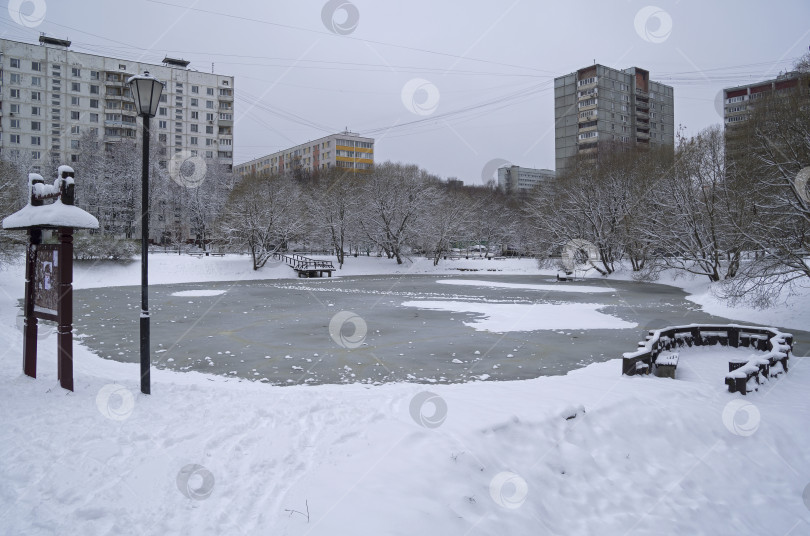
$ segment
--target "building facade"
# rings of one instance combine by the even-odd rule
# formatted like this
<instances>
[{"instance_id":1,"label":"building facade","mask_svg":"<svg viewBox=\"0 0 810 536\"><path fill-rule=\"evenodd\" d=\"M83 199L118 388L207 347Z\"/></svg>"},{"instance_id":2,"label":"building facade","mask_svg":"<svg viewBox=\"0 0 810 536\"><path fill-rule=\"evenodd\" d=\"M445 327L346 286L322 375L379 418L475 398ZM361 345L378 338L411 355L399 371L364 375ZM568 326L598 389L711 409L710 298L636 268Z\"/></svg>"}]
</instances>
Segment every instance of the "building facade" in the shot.
<instances>
[{"instance_id":1,"label":"building facade","mask_svg":"<svg viewBox=\"0 0 810 536\"><path fill-rule=\"evenodd\" d=\"M352 172L369 172L374 166L374 138L360 137L357 133L345 132L334 134L305 143L240 164L234 167L236 175L245 176L256 173L283 174L303 171L308 173L323 172L332 168L340 168Z\"/></svg>"},{"instance_id":2,"label":"building facade","mask_svg":"<svg viewBox=\"0 0 810 536\"><path fill-rule=\"evenodd\" d=\"M773 79L746 85L723 89L723 105L724 127L728 129L747 121L758 99L772 95L777 95L781 92L798 91L803 76L809 77L798 72L788 72Z\"/></svg>"},{"instance_id":3,"label":"building facade","mask_svg":"<svg viewBox=\"0 0 810 536\"><path fill-rule=\"evenodd\" d=\"M637 67L619 70L596 64L555 79L555 157L556 171L559 176L576 155L588 155L597 159L599 151L612 150L619 144L644 147L668 145L674 147L675 132L673 87L650 80L648 71Z\"/></svg>"},{"instance_id":4,"label":"building facade","mask_svg":"<svg viewBox=\"0 0 810 536\"><path fill-rule=\"evenodd\" d=\"M554 171L546 169L536 169L517 166L504 166L498 169L498 187L505 193L517 193L529 191L538 186L549 184L555 179L556 175Z\"/></svg>"},{"instance_id":5,"label":"building facade","mask_svg":"<svg viewBox=\"0 0 810 536\"><path fill-rule=\"evenodd\" d=\"M166 58L163 65L159 65L70 51L70 42L41 36L40 45L0 39L0 156L12 159L29 159L32 171L44 171L59 163L80 164L81 137L87 133L96 134L106 145L126 140L139 140L142 132L133 100L126 82L129 77L147 71L165 84L157 116L150 122L153 137L167 146L167 162L175 152L189 151L191 155L217 160L229 170L233 164L234 94L234 77L200 72L188 68L188 62Z\"/></svg>"}]
</instances>

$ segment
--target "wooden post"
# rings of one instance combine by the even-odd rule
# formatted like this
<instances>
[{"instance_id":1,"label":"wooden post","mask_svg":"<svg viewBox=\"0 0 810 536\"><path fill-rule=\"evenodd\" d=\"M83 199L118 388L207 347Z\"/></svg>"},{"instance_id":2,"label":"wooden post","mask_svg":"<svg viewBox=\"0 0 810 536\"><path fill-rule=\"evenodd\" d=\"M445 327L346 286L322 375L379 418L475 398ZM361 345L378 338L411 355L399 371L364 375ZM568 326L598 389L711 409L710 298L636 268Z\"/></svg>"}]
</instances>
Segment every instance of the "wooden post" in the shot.
<instances>
[{"instance_id":1,"label":"wooden post","mask_svg":"<svg viewBox=\"0 0 810 536\"><path fill-rule=\"evenodd\" d=\"M58 253L59 263L58 270L59 294L57 310L58 322L57 347L58 363L58 369L60 384L63 388L72 391L74 390L73 377L72 319L73 313L72 286L73 272L72 268L73 252L73 227L59 227L59 244Z\"/></svg>"},{"instance_id":2,"label":"wooden post","mask_svg":"<svg viewBox=\"0 0 810 536\"><path fill-rule=\"evenodd\" d=\"M29 241L26 251L26 260L24 314L23 363L23 373L36 379L37 353L37 342L38 320L34 313L35 297L35 279L38 247L41 242L42 230L32 227L29 231Z\"/></svg>"}]
</instances>

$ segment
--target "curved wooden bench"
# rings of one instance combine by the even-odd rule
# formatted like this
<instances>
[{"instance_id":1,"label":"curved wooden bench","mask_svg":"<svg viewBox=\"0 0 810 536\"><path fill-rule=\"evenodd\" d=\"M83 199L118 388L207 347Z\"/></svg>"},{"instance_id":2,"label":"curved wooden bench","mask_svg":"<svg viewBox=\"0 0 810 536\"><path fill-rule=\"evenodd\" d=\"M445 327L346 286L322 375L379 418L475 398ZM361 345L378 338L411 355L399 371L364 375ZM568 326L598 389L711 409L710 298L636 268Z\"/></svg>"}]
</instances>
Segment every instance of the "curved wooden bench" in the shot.
<instances>
[{"instance_id":1,"label":"curved wooden bench","mask_svg":"<svg viewBox=\"0 0 810 536\"><path fill-rule=\"evenodd\" d=\"M775 328L731 324L727 325L713 325L692 324L688 325L667 327L649 331L645 341L639 342L639 347L636 351L623 354L622 374L632 375L653 373L654 366L656 375L674 378L679 354L670 351L674 348L720 344L724 346L747 347L766 353L752 355L745 359L732 359L729 363L729 371L724 380L730 392L740 392L744 394L756 389L763 379L777 376L788 371L788 360L793 348L793 338L792 334L782 332Z\"/></svg>"}]
</instances>

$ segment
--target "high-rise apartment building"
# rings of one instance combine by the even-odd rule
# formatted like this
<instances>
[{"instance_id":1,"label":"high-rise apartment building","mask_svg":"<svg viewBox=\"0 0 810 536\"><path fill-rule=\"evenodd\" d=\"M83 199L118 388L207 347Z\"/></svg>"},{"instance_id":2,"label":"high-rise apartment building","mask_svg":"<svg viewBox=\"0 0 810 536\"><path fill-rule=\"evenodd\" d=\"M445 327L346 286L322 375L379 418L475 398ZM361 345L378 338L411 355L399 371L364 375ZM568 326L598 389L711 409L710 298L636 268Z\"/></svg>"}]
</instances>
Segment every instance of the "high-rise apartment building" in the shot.
<instances>
[{"instance_id":1,"label":"high-rise apartment building","mask_svg":"<svg viewBox=\"0 0 810 536\"><path fill-rule=\"evenodd\" d=\"M512 166L504 166L498 169L498 186L504 193L517 193L529 191L538 186L550 184L555 178L555 172L547 169L536 169L510 165Z\"/></svg>"},{"instance_id":2,"label":"high-rise apartment building","mask_svg":"<svg viewBox=\"0 0 810 536\"><path fill-rule=\"evenodd\" d=\"M790 72L779 75L777 78L751 84L723 89L723 111L725 128L733 127L747 120L758 99L768 96L798 90L803 76L808 79L808 75L797 72Z\"/></svg>"},{"instance_id":3,"label":"high-rise apartment building","mask_svg":"<svg viewBox=\"0 0 810 536\"><path fill-rule=\"evenodd\" d=\"M69 41L41 36L39 45L0 39L0 153L4 158L29 160L32 171L44 171L59 163L80 164L81 138L86 133L97 134L106 145L129 139L136 140L141 136L140 122L126 81L130 76L147 71L165 84L158 113L151 123L153 140L162 142L167 148L167 161L176 153L187 151L192 155L217 160L229 169L233 165L234 77L196 71L188 68L189 62L168 58L160 65L71 51Z\"/></svg>"},{"instance_id":4,"label":"high-rise apartment building","mask_svg":"<svg viewBox=\"0 0 810 536\"><path fill-rule=\"evenodd\" d=\"M368 172L374 167L374 138L360 137L357 133L345 132L331 135L248 161L235 167L235 173L241 176L263 172L280 175L285 173L325 171L336 167L352 172Z\"/></svg>"},{"instance_id":5,"label":"high-rise apartment building","mask_svg":"<svg viewBox=\"0 0 810 536\"><path fill-rule=\"evenodd\" d=\"M555 79L555 163L558 176L576 155L590 155L595 159L600 151L614 150L616 145L625 144L636 146L674 146L675 133L673 87L650 80L648 71L637 67L619 70L596 64Z\"/></svg>"}]
</instances>

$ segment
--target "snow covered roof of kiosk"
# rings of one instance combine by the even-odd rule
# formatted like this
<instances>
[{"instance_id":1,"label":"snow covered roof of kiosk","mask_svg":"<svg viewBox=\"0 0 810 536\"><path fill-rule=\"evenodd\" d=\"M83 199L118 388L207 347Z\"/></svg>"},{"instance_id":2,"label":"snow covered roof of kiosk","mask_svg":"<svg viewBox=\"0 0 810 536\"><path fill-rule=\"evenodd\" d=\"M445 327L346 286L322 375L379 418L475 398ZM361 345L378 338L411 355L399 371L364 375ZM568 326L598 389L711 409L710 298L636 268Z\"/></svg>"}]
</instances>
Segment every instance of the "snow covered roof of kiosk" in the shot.
<instances>
[{"instance_id":1,"label":"snow covered roof of kiosk","mask_svg":"<svg viewBox=\"0 0 810 536\"><path fill-rule=\"evenodd\" d=\"M30 173L29 180L29 203L20 210L3 219L2 225L3 229L25 229L35 227L67 227L93 229L97 229L99 225L98 220L89 213L76 206L64 204L60 198L56 198L53 203L33 206L30 200L33 195L39 197L49 197L58 196L60 189L59 185L62 180L71 185L74 179L71 177L57 178L53 185L43 184L41 175ZM61 177L63 171L74 172L69 166L59 166L59 173Z\"/></svg>"},{"instance_id":2,"label":"snow covered roof of kiosk","mask_svg":"<svg viewBox=\"0 0 810 536\"><path fill-rule=\"evenodd\" d=\"M97 229L99 225L98 220L92 215L76 206L62 204L61 200L57 200L53 203L40 206L27 205L22 209L4 218L2 224L4 229L24 229L34 227L67 227L93 229Z\"/></svg>"}]
</instances>

